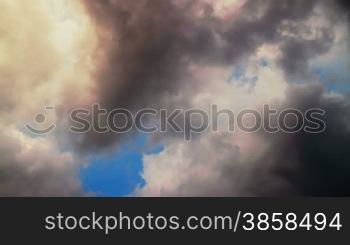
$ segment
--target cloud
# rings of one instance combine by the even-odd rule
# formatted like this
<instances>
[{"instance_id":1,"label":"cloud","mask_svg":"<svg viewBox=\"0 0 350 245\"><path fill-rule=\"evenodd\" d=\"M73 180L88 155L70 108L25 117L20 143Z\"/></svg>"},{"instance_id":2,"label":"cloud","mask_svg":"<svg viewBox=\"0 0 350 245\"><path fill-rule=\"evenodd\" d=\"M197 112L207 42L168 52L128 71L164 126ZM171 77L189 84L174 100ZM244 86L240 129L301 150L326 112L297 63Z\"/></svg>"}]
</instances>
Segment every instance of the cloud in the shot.
<instances>
[{"instance_id":1,"label":"cloud","mask_svg":"<svg viewBox=\"0 0 350 245\"><path fill-rule=\"evenodd\" d=\"M85 162L86 156L117 147L125 138L112 133L102 134L91 132L78 136L66 132L67 123L66 112L78 106L88 107L95 102L108 109L125 108L134 112L145 107L172 110L176 108L186 109L192 107L207 108L212 104L235 111L248 108L257 108L264 103L305 108L315 105L328 110L327 119L330 129L322 135L279 135L208 133L199 135L191 142L187 143L172 133L151 136L165 145L165 151L158 154L145 156L144 178L148 184L135 192L141 195L271 195L287 194L308 195L347 195L348 187L343 182L347 176L345 147L348 142L348 97L332 95L313 85L294 88L294 83L319 83L320 78L314 74L314 66L332 64L343 51L349 36L341 33L348 29L348 5L343 1L332 2L319 0L301 1L247 0L199 0L81 1L36 0L32 3L4 0L0 4L2 11L0 18L0 81L2 88L0 92L0 143L0 195L35 196L60 195L84 195L75 171ZM49 105L55 106L56 110L49 119L57 123L57 132L50 136L36 138L22 130L21 126L29 122L38 111ZM241 77L232 76L233 71L243 67L244 73ZM133 131L127 137L134 137Z\"/></svg>"},{"instance_id":2,"label":"cloud","mask_svg":"<svg viewBox=\"0 0 350 245\"><path fill-rule=\"evenodd\" d=\"M286 74L291 77L290 81L311 80L308 63L311 59L329 51L334 43L335 36L333 28L335 21L325 8L335 9L335 4L325 5L324 1L273 1L269 0L220 2L206 1L151 1L143 0L136 3L115 0L86 2L85 4L91 17L94 21L99 37L99 50L96 55L97 70L95 74L97 100L103 107L108 109L123 108L135 111L145 107L174 109L175 108L187 108L206 82L196 80L191 67L232 67L246 61L265 45L275 46L278 54L275 58ZM77 142L78 148L85 149L101 149L111 146L122 138L110 133L98 134L91 132ZM316 18L321 13L326 20L322 25Z\"/></svg>"},{"instance_id":3,"label":"cloud","mask_svg":"<svg viewBox=\"0 0 350 245\"><path fill-rule=\"evenodd\" d=\"M45 106L55 106L58 111L60 107L66 107L86 101L90 96L89 92L91 84L90 73L92 66L90 62L94 43L93 32L88 24L89 20L78 3L69 3L62 1L35 0L30 2L24 1L11 1L5 0L0 3L1 12L0 21L0 82L1 86L0 97L0 160L0 196L62 196L83 195L79 181L76 177L76 172L80 165L85 161L74 153L62 150L63 146L57 143L55 137L35 137L22 129L27 123L31 123L36 114L44 110ZM46 116L53 124L59 117L58 112Z\"/></svg>"},{"instance_id":4,"label":"cloud","mask_svg":"<svg viewBox=\"0 0 350 245\"><path fill-rule=\"evenodd\" d=\"M311 86L304 86L293 88L289 91L285 105L294 108L298 108L302 111L312 108L321 108L327 112L324 118L327 128L322 134L311 134L303 132L293 135L278 135L272 136L264 135L265 139L272 142L271 148L260 161L262 162L266 159L272 168L271 171L289 181L297 195L306 196L348 196L350 193L350 186L347 180L350 176L349 168L348 164L350 155L348 153L347 148L350 138L350 113L349 115L350 98L346 95L342 96L331 94L327 94L320 85L315 85Z\"/></svg>"},{"instance_id":5,"label":"cloud","mask_svg":"<svg viewBox=\"0 0 350 245\"><path fill-rule=\"evenodd\" d=\"M340 6L341 7L342 7L344 11L348 12L350 8L350 5L348 1L344 0L338 0L338 2Z\"/></svg>"},{"instance_id":6,"label":"cloud","mask_svg":"<svg viewBox=\"0 0 350 245\"><path fill-rule=\"evenodd\" d=\"M2 127L0 137L0 153L1 157L0 172L0 196L78 196L87 195L82 192L79 181L76 177L79 163L70 152L63 153L59 151L57 145L48 139L40 138L31 138L13 128L6 127Z\"/></svg>"},{"instance_id":7,"label":"cloud","mask_svg":"<svg viewBox=\"0 0 350 245\"><path fill-rule=\"evenodd\" d=\"M347 150L350 138L350 117L349 110L350 102L349 97L327 94L320 85L299 85L290 87L287 91L287 95L281 104L275 104L273 108L281 110L289 108L296 108L303 112L309 109L316 108L324 109L327 113L324 119L328 130L319 134L313 134L302 132L291 134L281 132L273 134L263 132L251 134L239 133L209 133L191 142L175 141L168 143L165 151L156 155L144 156L144 172L143 176L147 184L141 189L136 190L136 195L149 196L305 196L348 196L350 192L350 185L346 182L350 175L348 163L350 156Z\"/></svg>"}]
</instances>

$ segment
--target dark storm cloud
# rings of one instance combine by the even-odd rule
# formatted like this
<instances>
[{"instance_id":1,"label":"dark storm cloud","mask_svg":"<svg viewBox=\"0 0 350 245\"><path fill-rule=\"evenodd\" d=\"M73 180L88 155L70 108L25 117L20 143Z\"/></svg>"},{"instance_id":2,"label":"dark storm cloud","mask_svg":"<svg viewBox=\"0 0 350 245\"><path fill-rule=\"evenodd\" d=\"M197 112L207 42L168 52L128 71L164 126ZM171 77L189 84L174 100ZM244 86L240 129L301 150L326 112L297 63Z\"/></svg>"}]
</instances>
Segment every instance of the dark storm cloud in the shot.
<instances>
[{"instance_id":1,"label":"dark storm cloud","mask_svg":"<svg viewBox=\"0 0 350 245\"><path fill-rule=\"evenodd\" d=\"M311 12L317 1L271 1L267 0L259 1L249 1L243 8L238 18L219 19L213 15L209 5L196 1L188 1L188 5L182 8L176 5L171 1L153 1L143 0L136 3L123 1L95 1L87 3L91 14L96 20L98 28L102 29L105 35L101 36L101 46L105 49L106 60L97 76L101 100L108 105L131 108L136 107L162 102L164 98L179 92L179 87L185 83L189 63L207 63L232 65L238 59L255 51L260 45L280 39L279 27L282 21L293 21L305 19ZM204 17L196 17L197 9L206 9ZM262 17L254 18L255 13L265 8Z\"/></svg>"},{"instance_id":2,"label":"dark storm cloud","mask_svg":"<svg viewBox=\"0 0 350 245\"><path fill-rule=\"evenodd\" d=\"M335 27L345 21L344 14L349 10L347 1L297 0L249 0L237 14L223 18L215 16L213 6L202 1L184 1L181 6L174 1L152 0L128 1L108 0L85 2L90 15L94 19L99 35L100 46L96 59L99 63L96 75L96 91L102 107L110 109L125 108L135 111L146 107L175 109L176 107L184 109L190 105L193 96L206 81L195 81L189 65L232 66L254 54L257 49L265 44L272 44L279 47L280 54L278 62L288 79L307 82L310 78L308 63L313 58L326 53L335 43ZM295 134L258 134L269 146L267 151L256 155L254 161L241 162L236 152L222 142L222 136L212 142L213 146L224 150L220 157L220 170L216 169L222 176L219 182L193 178L168 195L217 195L221 196L242 195L291 195L336 196L350 195L350 186L346 181L350 176L348 147L350 139L350 110L348 97L329 97L321 87L311 85L289 89L284 107L298 108L303 111L312 108L321 108L327 111L326 118L327 130L321 134L307 134L302 132ZM118 140L115 134L99 134L91 133L82 137L78 145L86 150L107 148ZM188 150L194 163L205 161L205 146L199 145ZM326 26L316 28L306 21L313 16L317 8L322 9ZM231 161L240 162L239 166L233 165Z\"/></svg>"},{"instance_id":3,"label":"dark storm cloud","mask_svg":"<svg viewBox=\"0 0 350 245\"><path fill-rule=\"evenodd\" d=\"M327 126L323 133L307 133L303 131L289 134L281 132L272 134L263 132L258 135L268 146L267 150L262 153L257 149L254 161L241 162L236 156L220 164L222 176L219 186L213 184L208 188L204 185L199 189L206 195L233 196L317 196L322 197L339 196L350 196L350 153L349 149L350 141L350 96L331 96L319 85L304 85L290 88L287 93L287 97L282 106L277 107L279 111L289 108L296 108L302 112L315 108L323 109L326 113L322 118ZM214 193L205 193L205 189L216 189ZM186 186L182 188L192 188Z\"/></svg>"},{"instance_id":4,"label":"dark storm cloud","mask_svg":"<svg viewBox=\"0 0 350 245\"><path fill-rule=\"evenodd\" d=\"M284 0L280 1L268 0L248 1L237 14L223 18L214 15L213 7L209 4L202 1L183 1L183 5L175 4L176 1L149 0L131 1L108 0L85 2L89 13L95 21L100 40L100 47L96 59L99 63L99 70L95 75L98 99L104 108L125 108L136 111L142 107L164 108L185 107L191 102L191 96L195 94L202 82L194 82L189 69L190 64L220 66L231 66L241 59L247 58L251 55L263 44L275 44L281 46L280 64L288 75L298 74L301 76L306 73L308 60L317 55L326 52L332 44L334 37L331 29L320 30L320 34L312 40L304 40L299 32L303 21L311 15L315 7L323 1ZM82 140L84 147L104 147L112 144L116 139L112 134L97 134L91 133ZM283 33L286 29L291 30L294 25L293 37L285 37Z\"/></svg>"},{"instance_id":5,"label":"dark storm cloud","mask_svg":"<svg viewBox=\"0 0 350 245\"><path fill-rule=\"evenodd\" d=\"M302 132L295 134L289 134L263 135L266 141L272 142L271 148L263 156L259 158L259 163L263 165L256 174L257 179L261 176L265 176L259 188L256 189L258 194L262 189L262 195L277 195L267 188L264 193L264 184L271 183L271 175L286 180L290 189L276 194L279 195L293 195L316 196L349 196L350 194L350 155L349 149L350 139L350 96L330 96L325 93L321 86L316 85L293 88L289 91L287 99L285 103L285 108L297 108L301 111L305 111L311 108L320 108L326 111L326 115L323 117L327 127L325 131L321 133L313 134Z\"/></svg>"},{"instance_id":6,"label":"dark storm cloud","mask_svg":"<svg viewBox=\"0 0 350 245\"><path fill-rule=\"evenodd\" d=\"M349 12L350 8L350 2L347 0L337 0L339 5L340 5L340 6L344 11Z\"/></svg>"},{"instance_id":7,"label":"dark storm cloud","mask_svg":"<svg viewBox=\"0 0 350 245\"><path fill-rule=\"evenodd\" d=\"M332 46L335 37L333 31L327 28L323 28L317 32L318 37L314 39L310 40L304 39L301 37L291 37L287 38L283 42L281 46L283 51L280 60L279 58L279 63L283 68L287 76L288 76L292 79L306 80L310 79L308 76L308 63L310 59L322 54L326 53Z\"/></svg>"}]
</instances>

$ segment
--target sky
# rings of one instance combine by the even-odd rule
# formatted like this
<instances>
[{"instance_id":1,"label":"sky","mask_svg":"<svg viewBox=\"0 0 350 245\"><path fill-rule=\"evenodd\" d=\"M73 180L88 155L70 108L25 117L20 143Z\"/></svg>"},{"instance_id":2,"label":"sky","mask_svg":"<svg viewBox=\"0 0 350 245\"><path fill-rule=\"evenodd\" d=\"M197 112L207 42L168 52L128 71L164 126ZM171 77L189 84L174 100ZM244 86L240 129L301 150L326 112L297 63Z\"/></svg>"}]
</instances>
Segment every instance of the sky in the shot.
<instances>
[{"instance_id":1,"label":"sky","mask_svg":"<svg viewBox=\"0 0 350 245\"><path fill-rule=\"evenodd\" d=\"M348 148L350 141L350 107L349 4L342 0L279 0L144 0L134 1L112 0L91 1L75 0L0 0L0 101L0 196L183 196L350 196L350 155ZM111 132L99 133L92 130L78 134L68 130L72 124L68 116L71 109L89 109L95 103L108 110L122 108L134 112L147 108L172 110L197 108L208 110L215 103L219 108L237 113L246 109L260 109L267 104L281 111L290 107L305 112L315 107L325 111L324 119L327 126L323 133L313 134L302 132L290 134L283 132L269 134L260 130L254 133L226 132L226 121L220 121L219 130L198 133L189 141L172 131L143 134L135 130L122 134ZM28 130L27 125L42 129L55 125L54 129L46 134L38 135ZM186 121L179 120L180 126L186 126ZM37 120L39 115L44 115L43 121ZM96 118L87 119L93 124Z\"/></svg>"},{"instance_id":2,"label":"sky","mask_svg":"<svg viewBox=\"0 0 350 245\"><path fill-rule=\"evenodd\" d=\"M142 176L143 168L143 154L151 155L160 153L163 149L163 145L153 145L152 148L147 148L147 135L139 135L129 141L119 146L115 152L111 152L102 156L92 156L89 161L90 162L88 166L83 166L80 171L80 177L84 192L91 193L96 196L109 197L120 197L129 196L137 188L141 188L145 185L145 181Z\"/></svg>"}]
</instances>

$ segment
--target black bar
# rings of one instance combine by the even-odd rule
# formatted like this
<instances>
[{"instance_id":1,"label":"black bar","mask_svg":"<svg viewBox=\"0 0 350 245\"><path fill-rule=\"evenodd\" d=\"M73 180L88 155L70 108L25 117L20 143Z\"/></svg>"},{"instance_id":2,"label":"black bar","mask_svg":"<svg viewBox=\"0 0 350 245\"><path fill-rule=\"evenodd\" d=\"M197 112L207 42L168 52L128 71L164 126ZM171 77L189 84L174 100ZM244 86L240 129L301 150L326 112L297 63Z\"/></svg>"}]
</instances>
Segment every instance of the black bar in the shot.
<instances>
[{"instance_id":1,"label":"black bar","mask_svg":"<svg viewBox=\"0 0 350 245\"><path fill-rule=\"evenodd\" d=\"M28 243L59 242L86 242L100 244L110 243L115 244L133 244L137 242L149 244L149 242L167 244L171 241L181 241L185 244L193 243L197 244L203 241L218 244L266 244L286 244L298 242L302 244L309 242L313 244L346 244L342 242L349 238L350 210L350 199L288 198L114 198L1 198L0 233L2 237L14 244L18 241L24 241ZM175 231L170 229L158 230L121 230L117 229L110 231L108 235L102 230L83 230L79 229L73 230L62 229L47 230L45 219L49 216L56 216L60 213L66 217L71 216L79 217L90 215L94 212L100 216L117 216L119 212L132 217L145 216L149 213L155 216L178 216L182 221L191 216L223 216L232 215L235 219L240 210L241 214L248 212L257 215L262 212L269 214L278 213L285 215L291 212L296 214L300 220L307 213L314 215L318 213L324 213L329 221L336 213L340 213L342 229L328 228L318 232L313 228L309 231L302 228L292 231L285 230L279 231L270 230L264 231L245 231L242 227L244 221L241 216L240 223L236 232L229 230L196 230L180 229Z\"/></svg>"}]
</instances>

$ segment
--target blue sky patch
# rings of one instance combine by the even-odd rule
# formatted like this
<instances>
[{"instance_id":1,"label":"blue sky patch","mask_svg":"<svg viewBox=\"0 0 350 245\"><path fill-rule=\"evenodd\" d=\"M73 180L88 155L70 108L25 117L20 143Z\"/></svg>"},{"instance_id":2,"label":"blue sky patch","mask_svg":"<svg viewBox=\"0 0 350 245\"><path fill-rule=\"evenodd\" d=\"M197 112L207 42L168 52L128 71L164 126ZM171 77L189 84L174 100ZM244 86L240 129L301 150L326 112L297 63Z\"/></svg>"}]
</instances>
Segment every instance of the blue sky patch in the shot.
<instances>
[{"instance_id":1,"label":"blue sky patch","mask_svg":"<svg viewBox=\"0 0 350 245\"><path fill-rule=\"evenodd\" d=\"M106 196L110 197L125 196L132 194L135 188L144 186L145 182L141 175L143 171L143 154L155 154L164 150L164 145L157 145L151 148L148 146L147 137L143 135L137 137L132 142L126 143L118 148L115 152L107 155L92 157L89 166L81 168L80 173L80 177L84 191L95 193L96 196Z\"/></svg>"}]
</instances>

